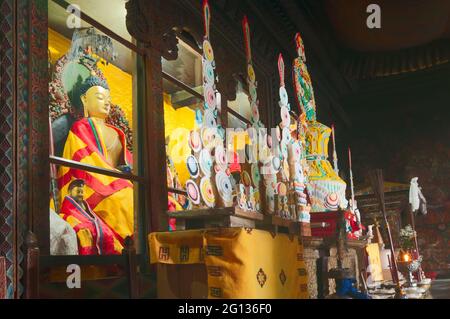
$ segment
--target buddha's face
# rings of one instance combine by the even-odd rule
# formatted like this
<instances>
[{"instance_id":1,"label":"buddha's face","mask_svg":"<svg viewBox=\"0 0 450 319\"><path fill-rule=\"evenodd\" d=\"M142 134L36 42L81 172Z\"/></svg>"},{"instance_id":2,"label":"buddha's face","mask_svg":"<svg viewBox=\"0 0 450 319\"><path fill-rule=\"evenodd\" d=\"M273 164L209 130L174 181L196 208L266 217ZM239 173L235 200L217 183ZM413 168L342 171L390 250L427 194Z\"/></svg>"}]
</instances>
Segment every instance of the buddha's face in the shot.
<instances>
[{"instance_id":1,"label":"buddha's face","mask_svg":"<svg viewBox=\"0 0 450 319\"><path fill-rule=\"evenodd\" d=\"M93 86L86 92L87 93L80 98L82 102L84 107L85 113L88 117L103 119L107 118L109 114L111 105L110 91L100 86Z\"/></svg>"},{"instance_id":2,"label":"buddha's face","mask_svg":"<svg viewBox=\"0 0 450 319\"><path fill-rule=\"evenodd\" d=\"M76 202L81 203L83 202L84 198L84 186L75 186L77 187L73 187L70 192L70 196L74 199L75 199Z\"/></svg>"}]
</instances>

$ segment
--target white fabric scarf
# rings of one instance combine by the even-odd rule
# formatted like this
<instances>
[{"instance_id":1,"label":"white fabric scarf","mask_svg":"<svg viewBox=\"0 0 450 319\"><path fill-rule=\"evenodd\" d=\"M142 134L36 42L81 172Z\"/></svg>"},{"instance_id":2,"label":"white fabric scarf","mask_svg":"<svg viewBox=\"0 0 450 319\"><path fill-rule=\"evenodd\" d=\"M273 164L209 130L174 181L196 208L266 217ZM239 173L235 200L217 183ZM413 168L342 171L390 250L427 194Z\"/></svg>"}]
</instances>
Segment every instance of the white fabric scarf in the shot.
<instances>
[{"instance_id":1,"label":"white fabric scarf","mask_svg":"<svg viewBox=\"0 0 450 319\"><path fill-rule=\"evenodd\" d=\"M413 177L415 178L412 178L410 183L409 198L409 203L411 204L412 210L413 212L418 210L420 205L419 188L417 180L418 180L418 177Z\"/></svg>"}]
</instances>

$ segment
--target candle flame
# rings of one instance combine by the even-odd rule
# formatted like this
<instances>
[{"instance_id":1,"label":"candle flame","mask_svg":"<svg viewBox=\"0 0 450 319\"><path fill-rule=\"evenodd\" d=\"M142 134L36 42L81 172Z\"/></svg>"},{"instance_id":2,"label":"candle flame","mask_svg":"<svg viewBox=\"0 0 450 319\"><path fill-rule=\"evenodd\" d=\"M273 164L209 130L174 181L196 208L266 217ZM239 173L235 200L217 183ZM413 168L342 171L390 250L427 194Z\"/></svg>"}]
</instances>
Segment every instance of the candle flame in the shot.
<instances>
[{"instance_id":1,"label":"candle flame","mask_svg":"<svg viewBox=\"0 0 450 319\"><path fill-rule=\"evenodd\" d=\"M409 254L404 254L403 258L405 262L409 262L410 261L410 257Z\"/></svg>"}]
</instances>

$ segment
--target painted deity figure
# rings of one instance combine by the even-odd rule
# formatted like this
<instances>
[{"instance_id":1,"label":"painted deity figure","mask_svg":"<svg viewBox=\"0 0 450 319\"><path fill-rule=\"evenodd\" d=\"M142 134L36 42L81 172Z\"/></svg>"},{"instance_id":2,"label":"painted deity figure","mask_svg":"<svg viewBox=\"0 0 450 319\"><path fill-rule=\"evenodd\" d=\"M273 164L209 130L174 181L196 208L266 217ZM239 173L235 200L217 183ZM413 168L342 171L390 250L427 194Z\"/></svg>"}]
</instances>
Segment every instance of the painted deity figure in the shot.
<instances>
[{"instance_id":1,"label":"painted deity figure","mask_svg":"<svg viewBox=\"0 0 450 319\"><path fill-rule=\"evenodd\" d=\"M294 61L293 66L293 79L297 102L301 113L304 118L300 118L302 128L301 130L304 134L307 167L307 187L311 202L311 212L335 211L340 207L347 207L347 202L345 195L346 183L337 175L328 159L328 145L331 129L316 120L316 107L313 88L312 81L307 68L305 50L301 36L297 32L295 39L298 56Z\"/></svg>"},{"instance_id":2,"label":"painted deity figure","mask_svg":"<svg viewBox=\"0 0 450 319\"><path fill-rule=\"evenodd\" d=\"M307 68L305 51L303 41L299 33L296 33L295 39L298 56L294 61L294 69L293 67L295 88L297 92L297 98L300 105L302 111L306 116L306 120L310 122L316 121L316 107L313 88L312 81Z\"/></svg>"},{"instance_id":3,"label":"painted deity figure","mask_svg":"<svg viewBox=\"0 0 450 319\"><path fill-rule=\"evenodd\" d=\"M132 164L132 155L127 148L125 134L118 128L106 123L111 108L110 91L106 80L96 76L90 76L81 84L80 97L84 112L84 117L74 122L71 127L64 146L63 157L75 161L104 169L129 172ZM61 166L58 173L58 186L60 193L60 200L70 193L70 185L73 180L82 179L85 183L85 201L90 208L114 233L118 241L123 245L125 237L132 236L134 227L133 204L133 184L128 180Z\"/></svg>"},{"instance_id":4,"label":"painted deity figure","mask_svg":"<svg viewBox=\"0 0 450 319\"><path fill-rule=\"evenodd\" d=\"M76 233L78 245L78 251L80 255L86 255L121 254L123 246L112 229L100 218L92 211L88 203L84 200L85 192L85 182L81 179L75 179L69 184L68 193L63 200L60 211L60 216L71 225Z\"/></svg>"}]
</instances>

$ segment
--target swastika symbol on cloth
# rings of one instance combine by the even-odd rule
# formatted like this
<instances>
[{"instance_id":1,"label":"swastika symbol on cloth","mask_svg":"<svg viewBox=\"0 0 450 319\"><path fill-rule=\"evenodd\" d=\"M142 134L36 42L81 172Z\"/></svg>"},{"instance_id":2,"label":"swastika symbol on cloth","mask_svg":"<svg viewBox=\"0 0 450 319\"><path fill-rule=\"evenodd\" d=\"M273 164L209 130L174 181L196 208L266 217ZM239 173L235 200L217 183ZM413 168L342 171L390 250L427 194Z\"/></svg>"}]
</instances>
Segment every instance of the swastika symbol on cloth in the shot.
<instances>
[{"instance_id":1,"label":"swastika symbol on cloth","mask_svg":"<svg viewBox=\"0 0 450 319\"><path fill-rule=\"evenodd\" d=\"M218 246L208 245L206 250L206 254L212 256L222 256L223 254L223 250L221 246Z\"/></svg>"},{"instance_id":2,"label":"swastika symbol on cloth","mask_svg":"<svg viewBox=\"0 0 450 319\"><path fill-rule=\"evenodd\" d=\"M300 268L296 269L298 270L298 275L301 276L306 276L307 274L306 269L304 268Z\"/></svg>"},{"instance_id":3,"label":"swastika symbol on cloth","mask_svg":"<svg viewBox=\"0 0 450 319\"><path fill-rule=\"evenodd\" d=\"M169 258L169 254L170 250L169 247L160 247L159 252L159 259L162 260L168 260Z\"/></svg>"},{"instance_id":4,"label":"swastika symbol on cloth","mask_svg":"<svg viewBox=\"0 0 450 319\"><path fill-rule=\"evenodd\" d=\"M217 266L208 266L208 274L211 276L218 277L222 276L222 272L221 267Z\"/></svg>"},{"instance_id":5,"label":"swastika symbol on cloth","mask_svg":"<svg viewBox=\"0 0 450 319\"><path fill-rule=\"evenodd\" d=\"M223 295L222 290L221 288L213 287L211 287L210 290L210 294L212 297L221 298L222 298Z\"/></svg>"},{"instance_id":6,"label":"swastika symbol on cloth","mask_svg":"<svg viewBox=\"0 0 450 319\"><path fill-rule=\"evenodd\" d=\"M187 246L181 246L180 249L180 262L187 262L189 259L189 247Z\"/></svg>"}]
</instances>

